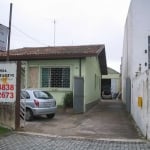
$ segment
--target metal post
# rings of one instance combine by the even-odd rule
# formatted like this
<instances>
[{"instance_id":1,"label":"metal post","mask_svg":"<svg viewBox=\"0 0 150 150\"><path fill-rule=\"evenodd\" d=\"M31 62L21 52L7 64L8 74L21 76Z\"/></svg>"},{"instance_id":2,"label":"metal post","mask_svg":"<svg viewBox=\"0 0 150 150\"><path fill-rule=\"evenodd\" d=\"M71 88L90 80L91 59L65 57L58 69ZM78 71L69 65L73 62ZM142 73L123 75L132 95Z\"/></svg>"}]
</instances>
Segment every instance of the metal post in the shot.
<instances>
[{"instance_id":1,"label":"metal post","mask_svg":"<svg viewBox=\"0 0 150 150\"><path fill-rule=\"evenodd\" d=\"M10 45L10 41L11 31L11 27L12 13L12 5L14 4L10 3L10 9L9 22L9 27L8 40L7 53L7 61L9 61L9 55Z\"/></svg>"}]
</instances>

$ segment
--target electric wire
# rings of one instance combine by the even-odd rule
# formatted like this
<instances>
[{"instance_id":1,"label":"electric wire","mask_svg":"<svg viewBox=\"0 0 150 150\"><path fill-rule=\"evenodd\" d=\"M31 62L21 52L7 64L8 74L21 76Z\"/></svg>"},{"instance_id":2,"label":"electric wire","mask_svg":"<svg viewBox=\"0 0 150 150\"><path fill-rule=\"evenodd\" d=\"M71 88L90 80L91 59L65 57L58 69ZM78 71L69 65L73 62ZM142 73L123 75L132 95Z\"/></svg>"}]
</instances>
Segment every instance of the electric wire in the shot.
<instances>
[{"instance_id":1,"label":"electric wire","mask_svg":"<svg viewBox=\"0 0 150 150\"><path fill-rule=\"evenodd\" d=\"M36 43L40 44L44 46L48 46L48 44L46 44L40 41L28 34L23 31L14 25L11 26L19 32L22 33L22 34L35 42L38 42Z\"/></svg>"}]
</instances>

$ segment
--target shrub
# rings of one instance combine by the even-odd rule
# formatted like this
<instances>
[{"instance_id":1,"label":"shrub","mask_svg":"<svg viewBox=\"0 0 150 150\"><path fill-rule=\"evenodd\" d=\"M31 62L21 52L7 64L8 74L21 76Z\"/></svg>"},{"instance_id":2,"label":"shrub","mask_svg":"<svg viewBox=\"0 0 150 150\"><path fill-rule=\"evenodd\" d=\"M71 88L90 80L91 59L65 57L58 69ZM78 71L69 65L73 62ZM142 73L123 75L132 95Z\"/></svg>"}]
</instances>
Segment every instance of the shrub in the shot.
<instances>
[{"instance_id":1,"label":"shrub","mask_svg":"<svg viewBox=\"0 0 150 150\"><path fill-rule=\"evenodd\" d=\"M73 108L73 92L69 92L71 93L66 93L64 97L64 107L67 108Z\"/></svg>"},{"instance_id":2,"label":"shrub","mask_svg":"<svg viewBox=\"0 0 150 150\"><path fill-rule=\"evenodd\" d=\"M7 128L5 128L1 126L0 127L0 136L10 132L11 130Z\"/></svg>"}]
</instances>

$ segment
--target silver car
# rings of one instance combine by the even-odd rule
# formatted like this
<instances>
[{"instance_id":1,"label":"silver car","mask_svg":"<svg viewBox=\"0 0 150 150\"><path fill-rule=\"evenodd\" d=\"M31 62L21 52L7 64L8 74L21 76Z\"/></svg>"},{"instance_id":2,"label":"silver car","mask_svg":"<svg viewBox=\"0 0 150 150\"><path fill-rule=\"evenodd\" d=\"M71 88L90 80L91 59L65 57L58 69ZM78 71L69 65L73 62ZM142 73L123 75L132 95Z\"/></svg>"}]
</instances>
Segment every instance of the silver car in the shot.
<instances>
[{"instance_id":1,"label":"silver car","mask_svg":"<svg viewBox=\"0 0 150 150\"><path fill-rule=\"evenodd\" d=\"M57 107L56 106L56 101L53 97L49 92L35 89L24 89L22 90L21 91L21 103L25 104L26 111L25 115L25 119L28 121L32 120L34 116L43 115L47 115L48 118L53 118L55 115Z\"/></svg>"}]
</instances>

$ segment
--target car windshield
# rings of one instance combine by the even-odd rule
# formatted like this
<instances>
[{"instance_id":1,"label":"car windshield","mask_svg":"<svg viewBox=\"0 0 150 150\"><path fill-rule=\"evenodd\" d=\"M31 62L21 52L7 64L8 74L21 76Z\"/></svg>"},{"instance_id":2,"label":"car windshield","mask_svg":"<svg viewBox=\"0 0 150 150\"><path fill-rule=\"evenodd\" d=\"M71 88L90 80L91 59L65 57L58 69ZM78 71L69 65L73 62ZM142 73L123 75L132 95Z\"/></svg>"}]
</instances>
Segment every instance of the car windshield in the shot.
<instances>
[{"instance_id":1,"label":"car windshield","mask_svg":"<svg viewBox=\"0 0 150 150\"><path fill-rule=\"evenodd\" d=\"M52 99L53 98L51 94L45 91L34 91L33 93L36 98L41 99Z\"/></svg>"}]
</instances>

